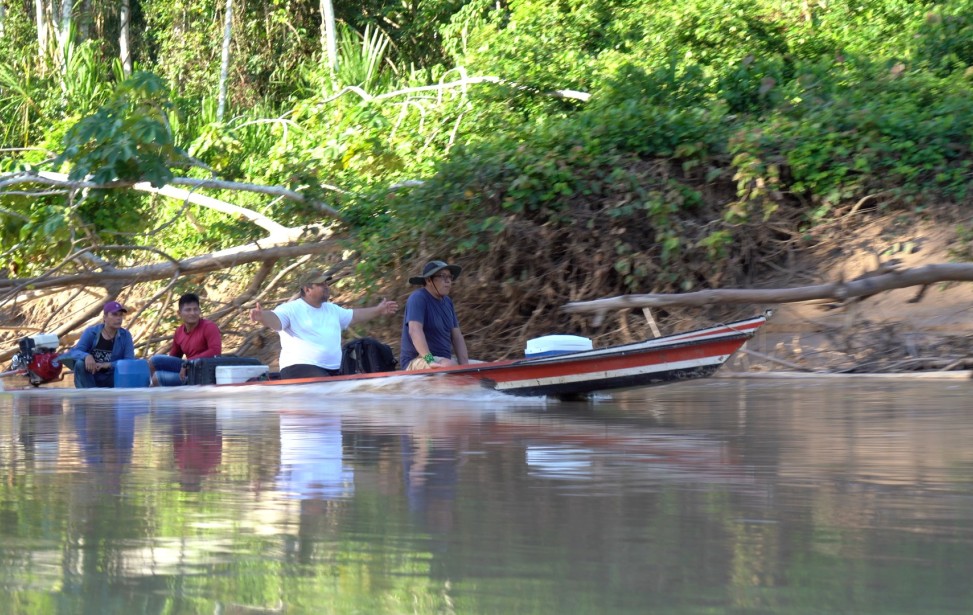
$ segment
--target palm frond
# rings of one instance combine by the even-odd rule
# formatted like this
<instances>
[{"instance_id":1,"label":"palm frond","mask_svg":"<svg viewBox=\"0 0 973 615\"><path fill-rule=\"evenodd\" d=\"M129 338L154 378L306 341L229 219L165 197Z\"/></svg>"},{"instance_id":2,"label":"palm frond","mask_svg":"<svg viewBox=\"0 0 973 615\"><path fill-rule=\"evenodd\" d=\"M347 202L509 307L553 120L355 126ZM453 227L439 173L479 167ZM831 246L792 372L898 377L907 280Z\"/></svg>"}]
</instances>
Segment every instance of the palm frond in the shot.
<instances>
[{"instance_id":1,"label":"palm frond","mask_svg":"<svg viewBox=\"0 0 973 615\"><path fill-rule=\"evenodd\" d=\"M391 41L387 35L379 29L368 26L362 35L347 26L340 29L338 49L339 54L336 78L341 86L354 85L372 93L383 84L383 67L392 65L386 62L386 53Z\"/></svg>"}]
</instances>

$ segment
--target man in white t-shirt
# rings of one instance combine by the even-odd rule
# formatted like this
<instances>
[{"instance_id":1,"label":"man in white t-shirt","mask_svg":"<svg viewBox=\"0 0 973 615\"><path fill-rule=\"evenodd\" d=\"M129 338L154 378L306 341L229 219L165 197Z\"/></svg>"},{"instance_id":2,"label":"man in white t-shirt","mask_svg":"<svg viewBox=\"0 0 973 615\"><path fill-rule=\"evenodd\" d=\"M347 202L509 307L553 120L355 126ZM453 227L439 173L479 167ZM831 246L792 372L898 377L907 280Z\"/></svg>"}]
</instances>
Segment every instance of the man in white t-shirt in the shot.
<instances>
[{"instance_id":1,"label":"man in white t-shirt","mask_svg":"<svg viewBox=\"0 0 973 615\"><path fill-rule=\"evenodd\" d=\"M341 363L341 331L353 324L365 322L381 315L388 315L397 312L398 304L394 301L382 300L378 305L367 308L346 309L329 302L331 276L315 271L302 280L299 298L283 304L271 311L262 311L259 301L250 313L251 320L278 331L280 336L281 350L279 365L282 379L289 379L339 375Z\"/></svg>"}]
</instances>

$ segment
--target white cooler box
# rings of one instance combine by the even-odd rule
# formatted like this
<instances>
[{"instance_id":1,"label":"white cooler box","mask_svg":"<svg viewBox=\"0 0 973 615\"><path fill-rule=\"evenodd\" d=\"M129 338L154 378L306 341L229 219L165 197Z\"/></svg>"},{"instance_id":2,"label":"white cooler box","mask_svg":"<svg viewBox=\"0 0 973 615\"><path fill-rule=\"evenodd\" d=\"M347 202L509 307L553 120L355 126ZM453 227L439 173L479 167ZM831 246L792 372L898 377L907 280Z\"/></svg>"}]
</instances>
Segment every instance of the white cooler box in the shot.
<instances>
[{"instance_id":1,"label":"white cooler box","mask_svg":"<svg viewBox=\"0 0 973 615\"><path fill-rule=\"evenodd\" d=\"M215 373L216 384L224 384L243 383L252 380L265 380L269 379L269 367L265 365L229 365L225 366L216 366Z\"/></svg>"},{"instance_id":2,"label":"white cooler box","mask_svg":"<svg viewBox=\"0 0 973 615\"><path fill-rule=\"evenodd\" d=\"M525 354L527 358L535 358L560 355L592 350L593 346L592 342L589 338L571 335L549 335L532 339L527 341Z\"/></svg>"}]
</instances>

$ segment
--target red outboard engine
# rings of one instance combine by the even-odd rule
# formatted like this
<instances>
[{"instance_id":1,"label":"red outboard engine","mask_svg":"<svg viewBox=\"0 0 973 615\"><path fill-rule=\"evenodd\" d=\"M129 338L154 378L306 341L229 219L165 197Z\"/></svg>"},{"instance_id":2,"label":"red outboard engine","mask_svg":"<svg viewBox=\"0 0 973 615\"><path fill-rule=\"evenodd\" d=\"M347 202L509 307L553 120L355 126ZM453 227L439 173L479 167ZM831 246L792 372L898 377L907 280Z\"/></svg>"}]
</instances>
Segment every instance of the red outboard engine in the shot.
<instances>
[{"instance_id":1,"label":"red outboard engine","mask_svg":"<svg viewBox=\"0 0 973 615\"><path fill-rule=\"evenodd\" d=\"M63 367L58 358L57 348L59 344L59 340L56 334L39 334L21 339L19 343L20 352L13 357L11 369L23 372L34 387L46 383L60 379Z\"/></svg>"}]
</instances>

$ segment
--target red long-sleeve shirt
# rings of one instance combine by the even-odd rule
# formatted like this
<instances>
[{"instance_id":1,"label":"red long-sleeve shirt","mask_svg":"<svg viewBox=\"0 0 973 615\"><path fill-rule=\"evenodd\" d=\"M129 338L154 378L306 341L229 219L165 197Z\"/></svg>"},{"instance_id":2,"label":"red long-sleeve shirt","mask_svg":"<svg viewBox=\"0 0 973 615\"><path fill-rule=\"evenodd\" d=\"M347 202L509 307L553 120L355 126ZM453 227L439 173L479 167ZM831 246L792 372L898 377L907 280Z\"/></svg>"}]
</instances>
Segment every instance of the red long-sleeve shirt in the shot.
<instances>
[{"instance_id":1,"label":"red long-sleeve shirt","mask_svg":"<svg viewBox=\"0 0 973 615\"><path fill-rule=\"evenodd\" d=\"M184 357L189 360L201 358L208 358L220 355L222 351L221 334L216 324L206 319L200 319L198 325L190 332L186 332L185 325L180 325L175 332L172 347L168 354L175 357Z\"/></svg>"}]
</instances>

